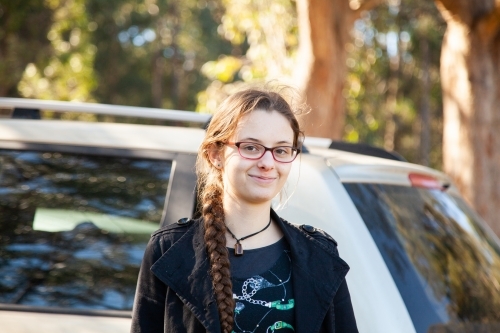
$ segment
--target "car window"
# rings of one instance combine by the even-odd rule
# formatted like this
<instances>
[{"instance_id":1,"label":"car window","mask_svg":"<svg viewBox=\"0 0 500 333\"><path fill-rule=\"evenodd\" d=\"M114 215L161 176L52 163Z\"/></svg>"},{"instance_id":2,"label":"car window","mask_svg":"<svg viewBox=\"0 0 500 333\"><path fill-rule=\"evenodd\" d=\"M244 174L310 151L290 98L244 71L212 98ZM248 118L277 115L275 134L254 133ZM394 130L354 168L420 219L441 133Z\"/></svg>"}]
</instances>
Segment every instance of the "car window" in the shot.
<instances>
[{"instance_id":1,"label":"car window","mask_svg":"<svg viewBox=\"0 0 500 333\"><path fill-rule=\"evenodd\" d=\"M131 310L135 291L136 281L145 246L152 232L159 227L170 177L172 162L165 160L86 155L45 151L27 151L2 149L0 153L0 303L22 305L79 309Z\"/></svg>"},{"instance_id":2,"label":"car window","mask_svg":"<svg viewBox=\"0 0 500 333\"><path fill-rule=\"evenodd\" d=\"M418 333L431 332L498 332L500 326L500 250L497 238L487 231L483 223L465 203L462 199L440 190L390 185L345 183L344 185L370 232L384 259L396 283Z\"/></svg>"}]
</instances>

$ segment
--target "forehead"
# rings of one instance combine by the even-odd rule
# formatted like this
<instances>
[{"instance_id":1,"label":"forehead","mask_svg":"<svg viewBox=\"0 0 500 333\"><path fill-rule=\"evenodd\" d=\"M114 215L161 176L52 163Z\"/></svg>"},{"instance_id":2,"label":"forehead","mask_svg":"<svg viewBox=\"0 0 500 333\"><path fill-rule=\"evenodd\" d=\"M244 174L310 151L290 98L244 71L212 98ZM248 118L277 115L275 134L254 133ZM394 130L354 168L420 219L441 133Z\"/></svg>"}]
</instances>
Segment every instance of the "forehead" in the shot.
<instances>
[{"instance_id":1,"label":"forehead","mask_svg":"<svg viewBox=\"0 0 500 333\"><path fill-rule=\"evenodd\" d=\"M248 139L255 139L258 141L273 143L282 142L286 142L293 143L294 132L288 119L277 111L269 111L257 109L241 118L237 126L235 136L235 141L240 141Z\"/></svg>"}]
</instances>

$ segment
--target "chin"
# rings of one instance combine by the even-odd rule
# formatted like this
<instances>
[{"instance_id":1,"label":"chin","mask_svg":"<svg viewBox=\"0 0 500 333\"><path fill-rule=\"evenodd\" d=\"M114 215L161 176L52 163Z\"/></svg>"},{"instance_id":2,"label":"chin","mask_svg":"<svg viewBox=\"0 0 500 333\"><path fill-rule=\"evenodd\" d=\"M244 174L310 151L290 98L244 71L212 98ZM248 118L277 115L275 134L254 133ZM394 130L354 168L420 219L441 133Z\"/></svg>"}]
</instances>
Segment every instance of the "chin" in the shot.
<instances>
[{"instance_id":1,"label":"chin","mask_svg":"<svg viewBox=\"0 0 500 333\"><path fill-rule=\"evenodd\" d=\"M258 204L269 203L273 200L276 195L277 194L271 194L247 196L246 201L253 204Z\"/></svg>"}]
</instances>

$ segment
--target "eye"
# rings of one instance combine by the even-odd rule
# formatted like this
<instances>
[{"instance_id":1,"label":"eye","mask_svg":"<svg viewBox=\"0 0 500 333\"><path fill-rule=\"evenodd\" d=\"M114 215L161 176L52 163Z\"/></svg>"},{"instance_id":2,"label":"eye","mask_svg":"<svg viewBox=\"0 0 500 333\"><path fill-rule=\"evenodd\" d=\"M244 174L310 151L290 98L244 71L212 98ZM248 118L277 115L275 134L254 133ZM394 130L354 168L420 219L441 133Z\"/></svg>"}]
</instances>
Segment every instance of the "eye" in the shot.
<instances>
[{"instance_id":1,"label":"eye","mask_svg":"<svg viewBox=\"0 0 500 333\"><path fill-rule=\"evenodd\" d=\"M290 155L292 151L293 150L289 147L278 147L274 148L274 154L280 156Z\"/></svg>"},{"instance_id":2,"label":"eye","mask_svg":"<svg viewBox=\"0 0 500 333\"><path fill-rule=\"evenodd\" d=\"M258 145L250 143L245 143L240 145L240 149L247 153L256 153L263 149L261 149Z\"/></svg>"}]
</instances>

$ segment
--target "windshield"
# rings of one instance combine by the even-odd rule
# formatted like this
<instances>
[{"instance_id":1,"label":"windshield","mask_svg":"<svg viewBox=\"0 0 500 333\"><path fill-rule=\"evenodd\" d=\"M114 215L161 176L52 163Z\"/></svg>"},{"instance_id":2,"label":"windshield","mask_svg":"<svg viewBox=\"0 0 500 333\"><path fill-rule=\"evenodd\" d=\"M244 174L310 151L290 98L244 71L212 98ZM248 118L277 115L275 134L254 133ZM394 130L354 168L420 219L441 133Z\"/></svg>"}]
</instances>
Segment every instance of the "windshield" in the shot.
<instances>
[{"instance_id":1,"label":"windshield","mask_svg":"<svg viewBox=\"0 0 500 333\"><path fill-rule=\"evenodd\" d=\"M500 332L500 250L498 239L485 228L483 223L462 199L439 190L390 185L344 183L345 187L369 230L385 261L401 294L418 333L433 332Z\"/></svg>"},{"instance_id":2,"label":"windshield","mask_svg":"<svg viewBox=\"0 0 500 333\"><path fill-rule=\"evenodd\" d=\"M84 155L43 151L0 150L0 304L74 309L111 310L131 310L135 291L137 277L144 250L152 232L159 227L169 181L172 162L164 160Z\"/></svg>"}]
</instances>

